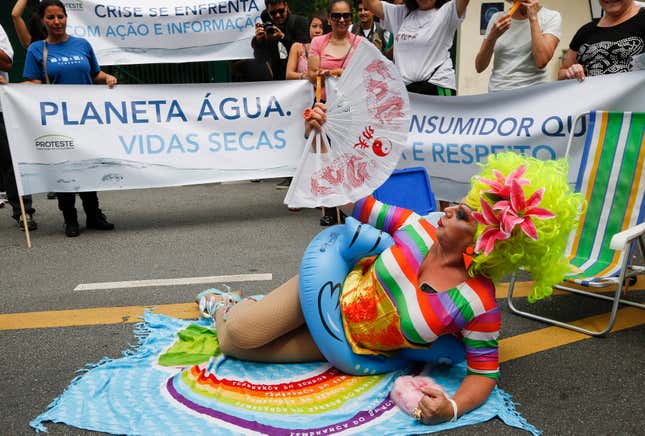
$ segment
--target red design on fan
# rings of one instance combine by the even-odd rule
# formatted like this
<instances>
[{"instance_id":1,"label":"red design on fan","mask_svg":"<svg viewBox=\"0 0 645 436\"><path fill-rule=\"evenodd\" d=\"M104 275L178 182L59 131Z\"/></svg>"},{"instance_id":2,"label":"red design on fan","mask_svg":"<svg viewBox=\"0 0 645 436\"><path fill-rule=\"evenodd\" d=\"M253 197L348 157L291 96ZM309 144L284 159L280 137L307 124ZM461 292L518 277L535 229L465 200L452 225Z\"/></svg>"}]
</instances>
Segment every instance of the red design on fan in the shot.
<instances>
[{"instance_id":1,"label":"red design on fan","mask_svg":"<svg viewBox=\"0 0 645 436\"><path fill-rule=\"evenodd\" d=\"M363 137L359 137L358 140L358 141L355 145L354 143L354 148L357 148L366 149L370 146Z\"/></svg>"},{"instance_id":2,"label":"red design on fan","mask_svg":"<svg viewBox=\"0 0 645 436\"><path fill-rule=\"evenodd\" d=\"M369 110L374 119L378 121L380 125L390 125L394 124L396 119L403 116L404 100L400 92L389 85L394 79L388 70L385 62L381 60L377 60L368 65L363 72L364 82L368 94L367 101Z\"/></svg>"},{"instance_id":3,"label":"red design on fan","mask_svg":"<svg viewBox=\"0 0 645 436\"><path fill-rule=\"evenodd\" d=\"M374 139L371 144L368 142L374 138L375 129L370 125L364 129L354 146L355 150L357 148L364 150L371 147L374 154L379 157L384 157L388 156L392 149L392 142L388 139L383 137L381 138ZM398 106L392 104L391 108L394 112ZM392 116L392 112L387 112L386 117Z\"/></svg>"},{"instance_id":4,"label":"red design on fan","mask_svg":"<svg viewBox=\"0 0 645 436\"><path fill-rule=\"evenodd\" d=\"M335 159L325 167L313 174L310 179L310 187L312 193L320 195L329 195L334 193L337 186L344 185L349 188L358 188L371 178L368 168L372 162L364 157L355 155L345 154Z\"/></svg>"},{"instance_id":5,"label":"red design on fan","mask_svg":"<svg viewBox=\"0 0 645 436\"><path fill-rule=\"evenodd\" d=\"M357 188L363 185L366 180L369 179L369 174L367 170L368 162L364 161L361 157L357 156L352 156L349 160L347 164L347 178L349 183L353 188Z\"/></svg>"},{"instance_id":6,"label":"red design on fan","mask_svg":"<svg viewBox=\"0 0 645 436\"><path fill-rule=\"evenodd\" d=\"M371 126L367 126L363 132L363 137L368 140L373 138L374 134L374 128Z\"/></svg>"},{"instance_id":7,"label":"red design on fan","mask_svg":"<svg viewBox=\"0 0 645 436\"><path fill-rule=\"evenodd\" d=\"M393 80L394 79L391 75L387 68L387 66L385 62L381 60L375 60L365 68L365 71L370 74L378 75L385 79Z\"/></svg>"},{"instance_id":8,"label":"red design on fan","mask_svg":"<svg viewBox=\"0 0 645 436\"><path fill-rule=\"evenodd\" d=\"M370 93L372 93L377 100L381 100L387 93L388 89L387 84L383 81L381 81L370 78L367 86Z\"/></svg>"},{"instance_id":9,"label":"red design on fan","mask_svg":"<svg viewBox=\"0 0 645 436\"><path fill-rule=\"evenodd\" d=\"M398 96L392 96L384 103L380 105L375 108L375 118L382 120L384 124L388 124L394 119L403 117L402 109L404 105L404 102L402 98Z\"/></svg>"},{"instance_id":10,"label":"red design on fan","mask_svg":"<svg viewBox=\"0 0 645 436\"><path fill-rule=\"evenodd\" d=\"M354 144L354 148L358 148L365 149L370 147L370 145L367 141L373 138L374 134L374 128L370 126L367 126L363 131L362 135L358 137L358 142Z\"/></svg>"},{"instance_id":11,"label":"red design on fan","mask_svg":"<svg viewBox=\"0 0 645 436\"><path fill-rule=\"evenodd\" d=\"M317 177L312 177L310 181L311 183L311 192L318 195L327 195L331 194L333 191L332 187L321 186L316 178Z\"/></svg>"},{"instance_id":12,"label":"red design on fan","mask_svg":"<svg viewBox=\"0 0 645 436\"><path fill-rule=\"evenodd\" d=\"M380 157L384 157L388 155L392 150L392 144L390 140L386 138L377 138L373 143L372 147L374 154Z\"/></svg>"},{"instance_id":13,"label":"red design on fan","mask_svg":"<svg viewBox=\"0 0 645 436\"><path fill-rule=\"evenodd\" d=\"M344 178L343 173L343 169L338 167L336 161L330 166L322 169L321 171L322 173L320 177L332 185L339 185L343 183Z\"/></svg>"}]
</instances>

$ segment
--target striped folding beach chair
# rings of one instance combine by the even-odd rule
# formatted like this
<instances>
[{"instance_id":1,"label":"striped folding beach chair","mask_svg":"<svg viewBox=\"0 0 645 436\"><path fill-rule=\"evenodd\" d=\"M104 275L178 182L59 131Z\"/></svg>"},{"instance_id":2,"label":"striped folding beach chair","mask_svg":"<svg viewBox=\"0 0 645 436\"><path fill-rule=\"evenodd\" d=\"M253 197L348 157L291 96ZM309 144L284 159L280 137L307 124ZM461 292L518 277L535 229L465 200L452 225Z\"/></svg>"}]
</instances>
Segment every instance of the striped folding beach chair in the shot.
<instances>
[{"instance_id":1,"label":"striped folding beach chair","mask_svg":"<svg viewBox=\"0 0 645 436\"><path fill-rule=\"evenodd\" d=\"M507 301L512 313L596 336L602 336L611 330L615 322L619 303L645 309L645 305L622 298L627 287L636 283L636 276L644 272L644 266L632 264L634 250L637 242L641 253L641 260L645 254L645 149L645 113L622 113L597 111L578 116L573 126L584 116L588 116L589 124L575 190L582 193L587 201L587 209L578 226L571 236L568 247L569 260L576 270L565 281L589 288L616 286L613 297L559 284L553 288L614 302L607 327L601 330L590 330L525 311L518 310L511 301L514 284L514 277L509 285ZM573 136L573 132L569 138L566 154L568 158Z\"/></svg>"}]
</instances>

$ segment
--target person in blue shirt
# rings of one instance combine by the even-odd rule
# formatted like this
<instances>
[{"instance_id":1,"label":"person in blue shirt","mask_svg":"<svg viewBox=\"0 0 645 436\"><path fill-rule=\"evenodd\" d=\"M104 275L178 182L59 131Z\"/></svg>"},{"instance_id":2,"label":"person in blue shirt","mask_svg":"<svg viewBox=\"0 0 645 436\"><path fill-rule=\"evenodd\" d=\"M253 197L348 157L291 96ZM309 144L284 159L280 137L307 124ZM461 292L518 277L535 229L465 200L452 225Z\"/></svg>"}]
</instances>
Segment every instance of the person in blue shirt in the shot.
<instances>
[{"instance_id":1,"label":"person in blue shirt","mask_svg":"<svg viewBox=\"0 0 645 436\"><path fill-rule=\"evenodd\" d=\"M117 83L117 79L101 70L91 45L84 39L66 34L67 14L64 4L58 0L44 0L39 4L38 14L47 33L47 38L42 41L32 42L27 51L23 75L28 83L39 84L106 84L111 88ZM109 222L99 207L97 192L81 192L80 195L87 218L86 224L88 228L100 230L114 230L114 225ZM75 204L75 193L57 193L59 209L63 212L65 234L69 237L75 237L79 235L80 231Z\"/></svg>"}]
</instances>

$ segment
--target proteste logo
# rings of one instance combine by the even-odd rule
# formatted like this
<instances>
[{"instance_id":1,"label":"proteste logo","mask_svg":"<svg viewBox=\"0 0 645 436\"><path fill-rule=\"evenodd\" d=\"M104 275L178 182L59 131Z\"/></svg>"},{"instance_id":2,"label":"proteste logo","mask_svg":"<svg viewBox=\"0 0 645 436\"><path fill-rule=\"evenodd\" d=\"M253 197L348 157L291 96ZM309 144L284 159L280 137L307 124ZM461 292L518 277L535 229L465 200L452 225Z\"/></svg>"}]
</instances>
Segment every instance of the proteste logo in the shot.
<instances>
[{"instance_id":1,"label":"proteste logo","mask_svg":"<svg viewBox=\"0 0 645 436\"><path fill-rule=\"evenodd\" d=\"M50 134L39 137L34 140L34 144L37 150L42 150L46 151L51 150L71 150L75 148L74 139L71 137L65 135L55 134Z\"/></svg>"},{"instance_id":2,"label":"proteste logo","mask_svg":"<svg viewBox=\"0 0 645 436\"><path fill-rule=\"evenodd\" d=\"M83 4L82 0L65 0L63 2L65 6L66 10L78 11L82 11L83 9Z\"/></svg>"}]
</instances>

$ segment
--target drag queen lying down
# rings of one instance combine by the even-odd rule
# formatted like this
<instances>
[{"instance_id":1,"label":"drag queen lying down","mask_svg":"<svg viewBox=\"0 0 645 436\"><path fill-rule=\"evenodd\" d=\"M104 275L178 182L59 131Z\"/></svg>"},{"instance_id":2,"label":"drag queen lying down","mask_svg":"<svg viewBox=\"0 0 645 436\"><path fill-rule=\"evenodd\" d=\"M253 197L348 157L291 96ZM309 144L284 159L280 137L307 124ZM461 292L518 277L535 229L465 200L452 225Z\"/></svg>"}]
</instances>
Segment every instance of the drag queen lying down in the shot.
<instances>
[{"instance_id":1,"label":"drag queen lying down","mask_svg":"<svg viewBox=\"0 0 645 436\"><path fill-rule=\"evenodd\" d=\"M568 264L562 253L583 204L583 198L570 192L567 182L567 164L563 161L541 161L510 153L490 157L479 176L473 177L471 190L462 203L446 208L436 226L412 211L382 203L369 196L343 209L358 222L350 231L355 234L349 245L367 228L375 231L377 242L391 235L391 242L380 253L363 257L353 265L336 294L331 293L336 303L323 307L336 307L342 318L341 334L352 357L382 359L376 372L397 369L387 365L388 360L426 360L423 353L452 342L456 343L462 354L452 352L450 361L466 360L468 373L452 399L439 390L427 389L414 412L427 425L449 421L481 405L491 393L499 377L498 342L501 320L493 282L521 267L531 271L535 284L530 299L535 300L550 295L552 286L568 272ZM205 316L213 316L221 349L225 355L247 361L283 363L328 360L344 372L353 372L353 363L337 362L333 348L325 348L324 328L310 324L306 316L312 304L302 304L304 287L310 286L302 276L306 273L313 280L326 280L316 268L316 258L302 261L301 276L294 277L259 300L245 299L234 293L213 291L200 295L200 309ZM308 131L319 128L325 121L325 105L317 105L307 127ZM323 258L318 262L323 270L328 266ZM325 250L315 248L315 255Z\"/></svg>"}]
</instances>

